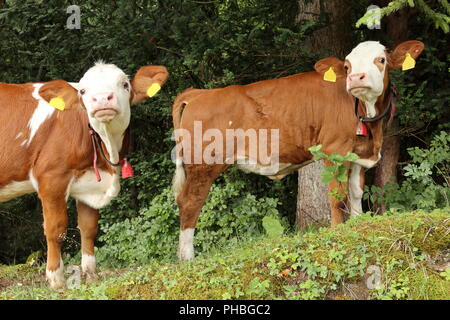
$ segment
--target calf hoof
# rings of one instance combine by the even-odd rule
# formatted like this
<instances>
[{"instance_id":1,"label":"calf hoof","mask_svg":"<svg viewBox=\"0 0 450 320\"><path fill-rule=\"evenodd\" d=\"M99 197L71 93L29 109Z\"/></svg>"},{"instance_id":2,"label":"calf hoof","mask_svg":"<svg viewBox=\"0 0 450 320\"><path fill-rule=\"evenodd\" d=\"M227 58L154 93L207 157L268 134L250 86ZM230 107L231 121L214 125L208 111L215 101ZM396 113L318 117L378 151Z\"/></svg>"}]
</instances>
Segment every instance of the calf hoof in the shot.
<instances>
[{"instance_id":1,"label":"calf hoof","mask_svg":"<svg viewBox=\"0 0 450 320\"><path fill-rule=\"evenodd\" d=\"M51 271L47 270L46 273L46 277L50 287L56 290L61 289L65 289L66 287L66 282L65 278L63 274L63 268L60 269L62 270L58 269L55 271Z\"/></svg>"},{"instance_id":2,"label":"calf hoof","mask_svg":"<svg viewBox=\"0 0 450 320\"><path fill-rule=\"evenodd\" d=\"M191 248L185 246L183 247L179 247L177 253L177 255L180 261L190 261L194 259L194 251L193 247Z\"/></svg>"},{"instance_id":3,"label":"calf hoof","mask_svg":"<svg viewBox=\"0 0 450 320\"><path fill-rule=\"evenodd\" d=\"M188 261L194 259L194 248L193 243L194 233L194 229L192 228L188 228L180 231L180 234L178 250L177 255L180 261Z\"/></svg>"}]
</instances>

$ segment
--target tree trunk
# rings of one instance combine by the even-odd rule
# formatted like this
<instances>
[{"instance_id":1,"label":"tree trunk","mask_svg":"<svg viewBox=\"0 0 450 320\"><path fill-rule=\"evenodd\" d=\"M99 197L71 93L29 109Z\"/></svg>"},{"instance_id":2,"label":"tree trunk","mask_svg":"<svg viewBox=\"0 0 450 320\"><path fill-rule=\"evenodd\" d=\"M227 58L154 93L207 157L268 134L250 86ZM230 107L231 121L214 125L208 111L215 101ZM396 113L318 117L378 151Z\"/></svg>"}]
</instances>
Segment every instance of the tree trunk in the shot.
<instances>
[{"instance_id":1,"label":"tree trunk","mask_svg":"<svg viewBox=\"0 0 450 320\"><path fill-rule=\"evenodd\" d=\"M376 167L375 172L374 184L379 187L383 187L390 181L397 182L397 167L400 151L400 137L397 133L399 130L398 122L394 119L386 130L385 133L381 153L381 159ZM393 46L392 49L399 43L407 39L408 21L409 13L409 9L403 9L386 17L386 30L389 38ZM384 204L377 204L374 211L380 214L385 212L386 208ZM385 6L390 2L386 0L381 0L377 2L379 6Z\"/></svg>"},{"instance_id":2,"label":"tree trunk","mask_svg":"<svg viewBox=\"0 0 450 320\"><path fill-rule=\"evenodd\" d=\"M319 52L329 48L325 53L341 58L348 54L351 48L352 31L349 15L350 9L345 0L315 0L311 2L307 2L303 0L299 0L299 13L296 21L309 20L319 21L320 17L325 14L326 26L314 32L307 40L305 45L314 51ZM314 163L302 168L298 172L298 185L296 223L298 228L303 228L311 224L319 222L329 224L330 218L330 208L328 197L327 186L322 184L320 174L324 167L322 160L320 163Z\"/></svg>"},{"instance_id":3,"label":"tree trunk","mask_svg":"<svg viewBox=\"0 0 450 320\"><path fill-rule=\"evenodd\" d=\"M299 13L297 17L297 22L306 21L316 21L320 23L325 23L325 26L314 32L306 41L305 45L315 51L324 51L337 57L343 58L348 54L352 44L352 26L350 18L351 8L348 4L348 0L315 0L311 1L299 0Z\"/></svg>"},{"instance_id":4,"label":"tree trunk","mask_svg":"<svg viewBox=\"0 0 450 320\"><path fill-rule=\"evenodd\" d=\"M313 224L326 225L330 224L330 207L327 195L327 186L321 182L320 173L324 167L323 162L315 162L299 170L297 209L297 227L301 229Z\"/></svg>"}]
</instances>

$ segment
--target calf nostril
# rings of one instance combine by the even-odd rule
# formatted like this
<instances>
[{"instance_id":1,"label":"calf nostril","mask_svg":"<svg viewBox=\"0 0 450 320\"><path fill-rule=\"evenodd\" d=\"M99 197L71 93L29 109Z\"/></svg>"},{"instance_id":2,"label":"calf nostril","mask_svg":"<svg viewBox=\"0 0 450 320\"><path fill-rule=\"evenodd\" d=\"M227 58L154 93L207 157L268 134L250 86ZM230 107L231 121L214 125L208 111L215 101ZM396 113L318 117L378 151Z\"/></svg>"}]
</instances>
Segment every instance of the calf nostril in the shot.
<instances>
[{"instance_id":1,"label":"calf nostril","mask_svg":"<svg viewBox=\"0 0 450 320\"><path fill-rule=\"evenodd\" d=\"M361 80L365 79L365 74L361 75L359 79Z\"/></svg>"},{"instance_id":2,"label":"calf nostril","mask_svg":"<svg viewBox=\"0 0 450 320\"><path fill-rule=\"evenodd\" d=\"M93 102L97 102L97 99L94 97L92 97Z\"/></svg>"},{"instance_id":3,"label":"calf nostril","mask_svg":"<svg viewBox=\"0 0 450 320\"><path fill-rule=\"evenodd\" d=\"M107 98L108 101L112 100L114 97L114 93L110 93Z\"/></svg>"}]
</instances>

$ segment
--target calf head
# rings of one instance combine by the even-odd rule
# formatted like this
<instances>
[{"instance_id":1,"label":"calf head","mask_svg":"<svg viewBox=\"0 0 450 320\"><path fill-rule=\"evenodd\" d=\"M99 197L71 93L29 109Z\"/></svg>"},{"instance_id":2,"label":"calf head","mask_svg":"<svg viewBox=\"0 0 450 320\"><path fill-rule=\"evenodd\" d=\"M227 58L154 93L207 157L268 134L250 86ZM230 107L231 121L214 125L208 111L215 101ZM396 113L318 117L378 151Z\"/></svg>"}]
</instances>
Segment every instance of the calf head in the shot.
<instances>
[{"instance_id":1,"label":"calf head","mask_svg":"<svg viewBox=\"0 0 450 320\"><path fill-rule=\"evenodd\" d=\"M149 92L150 87L159 88L164 84L168 76L167 68L160 66L147 66L140 68L134 77L131 82L122 70L112 64L97 63L84 74L77 86L78 91L84 106L86 108L91 126L96 129L103 125L107 125L122 131L128 127L130 119L130 105L137 103L151 96ZM155 93L156 89L151 91Z\"/></svg>"},{"instance_id":2,"label":"calf head","mask_svg":"<svg viewBox=\"0 0 450 320\"><path fill-rule=\"evenodd\" d=\"M413 40L400 43L390 54L383 45L375 41L369 41L363 42L358 45L346 56L345 61L340 60L336 58L326 58L321 60L316 63L315 68L317 72L324 73L332 67L338 78L346 77L346 90L355 97L365 102L368 116L373 117L376 115L375 104L380 96L383 94L389 84L389 78L388 71L391 69L401 68L406 59L415 59L420 55L424 48L424 43Z\"/></svg>"},{"instance_id":3,"label":"calf head","mask_svg":"<svg viewBox=\"0 0 450 320\"><path fill-rule=\"evenodd\" d=\"M83 107L87 112L88 119L90 124L94 130L98 131L105 126L114 131L124 131L129 125L131 111L130 106L152 96L165 82L168 76L168 72L166 68L162 66L145 66L140 68L131 82L125 73L119 68L112 64L97 63L86 72L78 83L69 83L62 80L52 81L47 83L40 88L39 94L43 99L51 103L52 99L57 98L65 105L64 109L72 109L78 106Z\"/></svg>"}]
</instances>

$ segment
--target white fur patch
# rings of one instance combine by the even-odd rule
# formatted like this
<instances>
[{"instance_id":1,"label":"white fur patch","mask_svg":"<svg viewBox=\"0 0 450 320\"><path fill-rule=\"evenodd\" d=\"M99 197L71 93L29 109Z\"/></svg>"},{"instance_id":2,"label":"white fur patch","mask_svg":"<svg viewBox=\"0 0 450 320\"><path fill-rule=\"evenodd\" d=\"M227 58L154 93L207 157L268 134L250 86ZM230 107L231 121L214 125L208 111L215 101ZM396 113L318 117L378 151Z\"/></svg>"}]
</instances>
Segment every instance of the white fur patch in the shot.
<instances>
[{"instance_id":1,"label":"white fur patch","mask_svg":"<svg viewBox=\"0 0 450 320\"><path fill-rule=\"evenodd\" d=\"M97 182L95 174L93 170L89 170L82 176L77 179L74 179L70 186L69 195L95 209L99 209L109 204L113 198L117 196L120 190L119 175L117 171L114 175L101 170L99 170L101 178L101 182Z\"/></svg>"},{"instance_id":2,"label":"white fur patch","mask_svg":"<svg viewBox=\"0 0 450 320\"><path fill-rule=\"evenodd\" d=\"M349 185L350 203L351 213L350 211L351 216L357 216L361 214L363 210L362 209L362 201L363 191L361 188L360 180L360 176L361 166L352 162L351 167L351 171Z\"/></svg>"},{"instance_id":3,"label":"white fur patch","mask_svg":"<svg viewBox=\"0 0 450 320\"><path fill-rule=\"evenodd\" d=\"M29 146L33 138L40 127L44 122L52 116L55 111L55 109L46 102L39 94L39 90L44 84L34 84L34 90L32 96L38 101L38 105L33 113L33 114L28 123L28 125L30 132L29 138L27 144Z\"/></svg>"},{"instance_id":4,"label":"white fur patch","mask_svg":"<svg viewBox=\"0 0 450 320\"><path fill-rule=\"evenodd\" d=\"M63 288L66 286L64 274L64 265L62 259L60 259L60 263L58 268L54 271L46 270L46 276L50 286L54 289L58 289Z\"/></svg>"},{"instance_id":5,"label":"white fur patch","mask_svg":"<svg viewBox=\"0 0 450 320\"><path fill-rule=\"evenodd\" d=\"M380 75L384 76L385 67L381 73L374 63L374 59L378 57L386 57L385 46L381 44L377 41L366 41L357 45L346 58L351 64L351 74L367 73L370 78L370 74L373 70L378 72L374 75Z\"/></svg>"},{"instance_id":6,"label":"white fur patch","mask_svg":"<svg viewBox=\"0 0 450 320\"><path fill-rule=\"evenodd\" d=\"M81 262L82 267L82 271L86 273L95 273L96 269L96 260L94 255L84 254L82 254L82 264Z\"/></svg>"},{"instance_id":7,"label":"white fur patch","mask_svg":"<svg viewBox=\"0 0 450 320\"><path fill-rule=\"evenodd\" d=\"M367 117L371 118L375 117L377 112L376 113L375 103L368 101L365 102L366 109L366 113Z\"/></svg>"},{"instance_id":8,"label":"white fur patch","mask_svg":"<svg viewBox=\"0 0 450 320\"><path fill-rule=\"evenodd\" d=\"M176 200L178 196L181 192L184 185L186 181L186 177L184 168L181 159L177 159L176 162L176 169L175 174L173 178L172 185L172 187L174 194Z\"/></svg>"},{"instance_id":9,"label":"white fur patch","mask_svg":"<svg viewBox=\"0 0 450 320\"><path fill-rule=\"evenodd\" d=\"M110 161L116 163L119 161L119 152L122 146L123 140L123 134L128 126L129 122L129 118L128 116L125 128L122 128L123 123L122 123L120 118L117 118L107 124L99 122L95 120L90 119L90 123L94 130L98 133L108 152Z\"/></svg>"},{"instance_id":10,"label":"white fur patch","mask_svg":"<svg viewBox=\"0 0 450 320\"><path fill-rule=\"evenodd\" d=\"M72 186L72 184L75 178L72 176L67 186L65 194L65 198L66 202L67 202L70 195L70 191Z\"/></svg>"},{"instance_id":11,"label":"white fur patch","mask_svg":"<svg viewBox=\"0 0 450 320\"><path fill-rule=\"evenodd\" d=\"M4 202L23 195L26 194L31 193L35 191L31 182L29 181L24 181L18 182L14 181L9 184L1 188L0 189L0 202Z\"/></svg>"},{"instance_id":12,"label":"white fur patch","mask_svg":"<svg viewBox=\"0 0 450 320\"><path fill-rule=\"evenodd\" d=\"M369 169L376 165L378 161L371 160L367 159L359 159L353 162L367 169Z\"/></svg>"},{"instance_id":13,"label":"white fur patch","mask_svg":"<svg viewBox=\"0 0 450 320\"><path fill-rule=\"evenodd\" d=\"M247 173L254 173L260 175L272 177L275 176L284 176L294 171L298 170L298 169L311 163L313 161L307 161L301 164L283 163L278 163L276 162L268 166L264 166L253 162L248 161L248 158L239 158L237 163L237 167L241 170Z\"/></svg>"},{"instance_id":14,"label":"white fur patch","mask_svg":"<svg viewBox=\"0 0 450 320\"><path fill-rule=\"evenodd\" d=\"M196 229L190 228L180 231L179 242L178 256L180 260L184 261L185 260L192 260L194 257L194 251L193 242L195 230Z\"/></svg>"},{"instance_id":15,"label":"white fur patch","mask_svg":"<svg viewBox=\"0 0 450 320\"><path fill-rule=\"evenodd\" d=\"M22 139L22 143L21 141L20 146L25 146L27 144L28 140L24 135L23 132L20 132L16 135L15 140L16 140Z\"/></svg>"},{"instance_id":16,"label":"white fur patch","mask_svg":"<svg viewBox=\"0 0 450 320\"><path fill-rule=\"evenodd\" d=\"M39 190L39 186L37 180L34 176L32 172L32 170L30 170L29 174L29 178L31 183L33 187L35 192L37 192Z\"/></svg>"},{"instance_id":17,"label":"white fur patch","mask_svg":"<svg viewBox=\"0 0 450 320\"><path fill-rule=\"evenodd\" d=\"M79 91L79 83L71 82L69 82L70 87L71 86L78 91Z\"/></svg>"}]
</instances>

